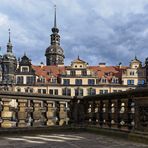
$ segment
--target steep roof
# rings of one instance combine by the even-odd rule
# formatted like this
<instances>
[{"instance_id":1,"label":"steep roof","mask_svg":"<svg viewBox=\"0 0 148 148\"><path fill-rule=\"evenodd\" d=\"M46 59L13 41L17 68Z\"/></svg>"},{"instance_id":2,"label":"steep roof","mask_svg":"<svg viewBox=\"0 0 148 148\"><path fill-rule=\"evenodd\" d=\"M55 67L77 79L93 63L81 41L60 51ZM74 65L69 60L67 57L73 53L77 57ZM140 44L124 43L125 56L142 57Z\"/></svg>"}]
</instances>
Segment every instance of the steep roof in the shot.
<instances>
[{"instance_id":1,"label":"steep roof","mask_svg":"<svg viewBox=\"0 0 148 148\"><path fill-rule=\"evenodd\" d=\"M59 76L58 75L63 73L64 71L65 73L65 67L64 66L60 67L56 66L40 66L32 65L32 67L35 71L35 73L36 75L41 77L41 76L46 78L48 80L52 77L54 76L55 77Z\"/></svg>"},{"instance_id":2,"label":"steep roof","mask_svg":"<svg viewBox=\"0 0 148 148\"><path fill-rule=\"evenodd\" d=\"M100 79L104 76L106 78L109 80L110 80L114 77L116 77L121 78L122 72L123 71L126 69L127 69L127 67L123 67L122 65L121 69L119 66L107 66L103 67L95 66L88 66L88 68L93 74L94 75L98 77ZM38 66L32 65L32 67L35 71L35 74L40 77L45 77L48 81L52 76L57 77L61 74L62 74L66 73L66 69L68 69L68 67L66 66L59 66L61 67L55 66Z\"/></svg>"}]
</instances>

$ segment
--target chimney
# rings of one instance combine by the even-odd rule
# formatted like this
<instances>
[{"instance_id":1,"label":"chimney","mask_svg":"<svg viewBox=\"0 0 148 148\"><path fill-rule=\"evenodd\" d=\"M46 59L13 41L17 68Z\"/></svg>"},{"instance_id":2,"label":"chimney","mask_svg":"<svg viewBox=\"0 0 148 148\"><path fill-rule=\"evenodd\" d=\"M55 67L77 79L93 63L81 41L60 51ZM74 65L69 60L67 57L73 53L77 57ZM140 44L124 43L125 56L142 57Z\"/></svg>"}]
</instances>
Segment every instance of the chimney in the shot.
<instances>
[{"instance_id":1,"label":"chimney","mask_svg":"<svg viewBox=\"0 0 148 148\"><path fill-rule=\"evenodd\" d=\"M40 64L41 69L42 67L43 69L44 64L42 61Z\"/></svg>"},{"instance_id":2,"label":"chimney","mask_svg":"<svg viewBox=\"0 0 148 148\"><path fill-rule=\"evenodd\" d=\"M122 63L120 61L119 66L119 68L122 68Z\"/></svg>"}]
</instances>

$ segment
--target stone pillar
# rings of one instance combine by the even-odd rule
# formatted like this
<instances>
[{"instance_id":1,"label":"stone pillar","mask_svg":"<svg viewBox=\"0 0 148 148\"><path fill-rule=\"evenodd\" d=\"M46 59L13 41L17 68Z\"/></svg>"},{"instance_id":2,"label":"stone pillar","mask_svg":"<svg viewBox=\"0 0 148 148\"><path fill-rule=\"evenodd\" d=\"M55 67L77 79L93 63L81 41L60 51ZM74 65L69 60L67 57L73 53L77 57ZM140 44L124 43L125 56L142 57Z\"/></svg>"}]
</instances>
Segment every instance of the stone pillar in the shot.
<instances>
[{"instance_id":1,"label":"stone pillar","mask_svg":"<svg viewBox=\"0 0 148 148\"><path fill-rule=\"evenodd\" d=\"M13 99L2 98L3 108L1 115L3 121L1 125L2 128L9 128L14 127L14 125L12 121L11 120L13 116L13 111L10 111L10 103L12 100Z\"/></svg>"},{"instance_id":2,"label":"stone pillar","mask_svg":"<svg viewBox=\"0 0 148 148\"><path fill-rule=\"evenodd\" d=\"M55 107L55 102L53 101L47 101L47 109L48 107L47 111L46 116L47 114L47 126L51 126L56 125L56 121L55 118L56 120Z\"/></svg>"},{"instance_id":3,"label":"stone pillar","mask_svg":"<svg viewBox=\"0 0 148 148\"><path fill-rule=\"evenodd\" d=\"M42 126L41 125L41 101L34 100L33 102L34 104L33 119L33 126L36 127Z\"/></svg>"},{"instance_id":4,"label":"stone pillar","mask_svg":"<svg viewBox=\"0 0 148 148\"><path fill-rule=\"evenodd\" d=\"M22 99L18 100L19 111L18 112L18 127L26 127L27 125L26 118L27 120L27 111L26 113L27 105L27 100L20 100Z\"/></svg>"},{"instance_id":5,"label":"stone pillar","mask_svg":"<svg viewBox=\"0 0 148 148\"><path fill-rule=\"evenodd\" d=\"M60 120L59 125L61 126L67 124L68 124L68 120L67 122L68 118L67 111L66 106L67 108L67 102L60 102L60 109L59 116Z\"/></svg>"}]
</instances>

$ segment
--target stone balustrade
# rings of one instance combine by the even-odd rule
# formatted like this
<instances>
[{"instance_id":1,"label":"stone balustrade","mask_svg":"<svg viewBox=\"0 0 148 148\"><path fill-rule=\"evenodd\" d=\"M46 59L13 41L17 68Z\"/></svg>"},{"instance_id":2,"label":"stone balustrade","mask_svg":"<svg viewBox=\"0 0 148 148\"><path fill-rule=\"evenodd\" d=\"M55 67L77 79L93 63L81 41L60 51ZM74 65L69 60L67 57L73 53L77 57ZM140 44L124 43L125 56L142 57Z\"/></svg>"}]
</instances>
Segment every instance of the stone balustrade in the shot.
<instances>
[{"instance_id":1,"label":"stone balustrade","mask_svg":"<svg viewBox=\"0 0 148 148\"><path fill-rule=\"evenodd\" d=\"M128 131L140 130L141 131L148 132L148 88L143 89L131 90L130 91L115 93L99 95L91 96L80 97L76 97L73 101L73 106L75 106L72 111L74 114L73 113L73 118L74 122L78 124L89 125L94 126L100 128L105 128L121 130Z\"/></svg>"},{"instance_id":2,"label":"stone balustrade","mask_svg":"<svg viewBox=\"0 0 148 148\"><path fill-rule=\"evenodd\" d=\"M60 96L54 96L34 94L21 93L3 92L0 94L1 100L0 98L1 108L0 114L1 124L0 123L1 128L10 128L17 127L21 128L28 127L38 127L51 126L55 126L57 125L62 126L68 124L70 117L69 118L67 113L68 107L68 105L72 98L68 97Z\"/></svg>"},{"instance_id":3,"label":"stone balustrade","mask_svg":"<svg viewBox=\"0 0 148 148\"><path fill-rule=\"evenodd\" d=\"M114 129L128 131L133 131L138 130L148 132L148 88L143 89L131 90L130 91L99 95L80 97L76 97L56 96L44 94L32 94L28 93L8 92L0 92L0 128L10 128L17 127L21 128L30 127L36 127L59 126L68 125L72 123L79 126L80 125L94 126L99 128Z\"/></svg>"}]
</instances>

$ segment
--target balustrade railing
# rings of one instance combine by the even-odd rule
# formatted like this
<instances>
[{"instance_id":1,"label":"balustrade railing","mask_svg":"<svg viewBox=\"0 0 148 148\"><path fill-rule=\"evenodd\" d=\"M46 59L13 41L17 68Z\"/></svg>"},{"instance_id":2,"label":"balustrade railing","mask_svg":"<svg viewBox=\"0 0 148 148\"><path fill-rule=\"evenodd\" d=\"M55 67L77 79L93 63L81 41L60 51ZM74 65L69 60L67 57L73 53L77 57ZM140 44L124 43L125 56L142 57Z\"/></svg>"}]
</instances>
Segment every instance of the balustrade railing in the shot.
<instances>
[{"instance_id":1,"label":"balustrade railing","mask_svg":"<svg viewBox=\"0 0 148 148\"><path fill-rule=\"evenodd\" d=\"M74 114L73 115L73 119L77 124L90 125L91 125L102 128L106 128L122 130L128 131L135 130L147 131L148 133L148 88L144 89L140 89L123 92L108 94L91 96L81 97L82 98L76 97L73 102L73 103L75 107L73 110Z\"/></svg>"},{"instance_id":2,"label":"balustrade railing","mask_svg":"<svg viewBox=\"0 0 148 148\"><path fill-rule=\"evenodd\" d=\"M72 123L76 125L93 126L100 128L115 129L129 131L139 130L141 131L148 132L148 88L143 89L131 90L130 91L99 95L80 97L73 97L75 98L64 96L55 96L43 94L36 94L8 92L0 92L0 128L6 128L21 127L19 128L28 127L40 127L53 126L60 125L58 126L68 125Z\"/></svg>"},{"instance_id":3,"label":"balustrade railing","mask_svg":"<svg viewBox=\"0 0 148 148\"><path fill-rule=\"evenodd\" d=\"M5 92L5 94L1 93L0 94L0 126L1 128L26 127L34 127L53 126L57 125L61 126L64 125L68 125L70 118L68 115L69 110L68 105L71 99L70 97L58 96L41 95L22 93L15 93ZM17 99L18 95L20 97Z\"/></svg>"}]
</instances>

